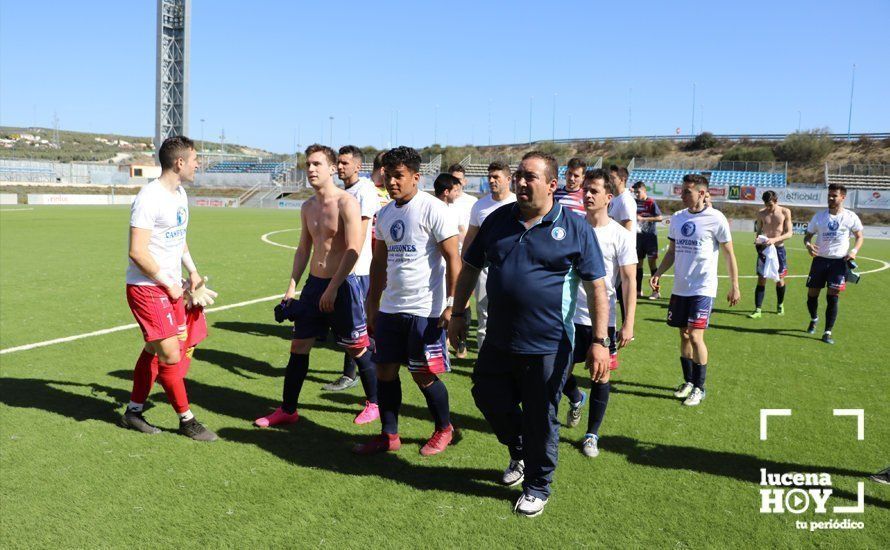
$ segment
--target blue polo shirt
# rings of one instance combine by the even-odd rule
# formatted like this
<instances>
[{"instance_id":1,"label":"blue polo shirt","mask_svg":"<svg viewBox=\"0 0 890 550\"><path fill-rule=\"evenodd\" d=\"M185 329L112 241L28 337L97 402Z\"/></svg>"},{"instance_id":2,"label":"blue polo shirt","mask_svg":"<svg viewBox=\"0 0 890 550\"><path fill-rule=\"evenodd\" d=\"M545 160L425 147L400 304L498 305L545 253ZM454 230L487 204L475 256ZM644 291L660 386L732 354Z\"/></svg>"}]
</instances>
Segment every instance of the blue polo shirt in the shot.
<instances>
[{"instance_id":1,"label":"blue polo shirt","mask_svg":"<svg viewBox=\"0 0 890 550\"><path fill-rule=\"evenodd\" d=\"M469 264L479 269L487 266L488 319L485 343L513 353L532 354L555 354L562 345L574 346L574 329L573 320L578 286L581 280L592 281L606 276L600 248L594 231L585 218L575 215L558 203L533 227L526 229L520 220L518 203L500 207L486 218L463 258Z\"/></svg>"}]
</instances>

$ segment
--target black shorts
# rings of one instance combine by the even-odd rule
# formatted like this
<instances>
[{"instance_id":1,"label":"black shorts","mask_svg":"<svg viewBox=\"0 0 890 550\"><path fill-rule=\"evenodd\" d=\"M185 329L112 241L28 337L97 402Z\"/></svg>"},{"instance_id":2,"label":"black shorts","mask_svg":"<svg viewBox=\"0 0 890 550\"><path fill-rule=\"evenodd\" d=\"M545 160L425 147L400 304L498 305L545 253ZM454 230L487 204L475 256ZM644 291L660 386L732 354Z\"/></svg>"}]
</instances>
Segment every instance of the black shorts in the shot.
<instances>
[{"instance_id":1,"label":"black shorts","mask_svg":"<svg viewBox=\"0 0 890 550\"><path fill-rule=\"evenodd\" d=\"M592 343L593 337L592 326L578 324L574 324L575 330L575 339L573 351L573 364L582 363L586 361L588 351ZM617 367L617 342L615 341L616 327L608 327L608 335L611 342L609 348L611 358L610 365L610 370L615 370Z\"/></svg>"},{"instance_id":2,"label":"black shorts","mask_svg":"<svg viewBox=\"0 0 890 550\"><path fill-rule=\"evenodd\" d=\"M841 291L845 289L847 265L843 258L831 258L815 257L812 261L811 268L807 280L806 287L820 289L827 286L830 289Z\"/></svg>"},{"instance_id":3,"label":"black shorts","mask_svg":"<svg viewBox=\"0 0 890 550\"><path fill-rule=\"evenodd\" d=\"M645 256L651 258L658 258L658 241L656 233L637 233L636 246L638 260L641 259Z\"/></svg>"}]
</instances>

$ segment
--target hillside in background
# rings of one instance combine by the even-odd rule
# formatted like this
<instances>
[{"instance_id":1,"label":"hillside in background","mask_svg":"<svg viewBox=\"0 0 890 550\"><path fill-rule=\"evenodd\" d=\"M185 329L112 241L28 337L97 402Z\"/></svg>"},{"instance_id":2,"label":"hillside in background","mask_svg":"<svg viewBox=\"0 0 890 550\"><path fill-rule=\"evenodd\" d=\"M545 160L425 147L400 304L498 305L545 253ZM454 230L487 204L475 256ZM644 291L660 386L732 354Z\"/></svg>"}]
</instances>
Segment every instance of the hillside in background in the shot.
<instances>
[{"instance_id":1,"label":"hillside in background","mask_svg":"<svg viewBox=\"0 0 890 550\"><path fill-rule=\"evenodd\" d=\"M890 164L890 139L874 140L865 138L850 142L834 141L827 134L827 130L812 130L793 134L783 141L720 140L708 133L700 134L695 140L687 142L641 139L628 142L606 141L582 141L570 143L540 142L518 145L484 146L443 146L436 144L419 149L425 161L442 154L443 169L470 156L473 163L486 163L496 159L516 164L525 152L535 149L554 154L562 165L575 155L592 161L602 155L605 167L611 164L626 165L634 158L703 166L719 161L751 161L788 163L788 183L820 183L824 181L824 162L834 165L859 164ZM151 138L66 131L58 130L58 144L55 131L47 128L28 128L0 127L0 158L18 158L67 162L98 162L114 164L153 163ZM262 149L236 144L225 144L225 152L263 158L269 161L291 160L292 155L271 153ZM223 151L220 142L197 142L199 149L217 153ZM366 160L370 160L379 149L365 145Z\"/></svg>"},{"instance_id":2,"label":"hillside in background","mask_svg":"<svg viewBox=\"0 0 890 550\"><path fill-rule=\"evenodd\" d=\"M100 162L112 164L126 164L135 163L154 164L152 138L98 133L90 133L59 130L57 144L55 130L47 128L34 128L0 127L0 158L12 158L67 162ZM264 150L237 144L225 143L225 154L240 154L276 160L284 160L288 156L274 154ZM221 152L221 143L208 141L203 143L195 141L200 151L202 147L208 152Z\"/></svg>"},{"instance_id":3,"label":"hillside in background","mask_svg":"<svg viewBox=\"0 0 890 550\"><path fill-rule=\"evenodd\" d=\"M443 154L443 170L470 155L473 163L484 163L495 159L517 164L525 152L537 149L553 154L563 164L575 156L592 161L602 155L606 167L610 164L627 165L632 158L701 165L705 166L717 161L751 161L788 163L788 183L824 183L824 162L834 165L859 164L890 164L890 139L880 140L862 139L850 142L834 141L826 135L828 131L817 130L792 134L782 142L717 140L712 134L704 133L691 142L677 142L641 139L628 142L606 141L594 141L567 143L539 142L526 145L479 147L470 146L456 147L443 147L436 145L421 150L424 159L439 154Z\"/></svg>"}]
</instances>

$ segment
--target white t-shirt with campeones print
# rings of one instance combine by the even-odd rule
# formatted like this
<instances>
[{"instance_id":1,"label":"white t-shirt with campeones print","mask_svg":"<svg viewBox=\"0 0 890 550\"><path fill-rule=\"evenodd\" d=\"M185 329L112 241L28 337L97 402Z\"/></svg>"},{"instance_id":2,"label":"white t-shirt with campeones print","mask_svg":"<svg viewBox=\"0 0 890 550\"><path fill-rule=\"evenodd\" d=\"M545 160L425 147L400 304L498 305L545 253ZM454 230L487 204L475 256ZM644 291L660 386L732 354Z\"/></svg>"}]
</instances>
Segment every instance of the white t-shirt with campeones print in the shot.
<instances>
[{"instance_id":1,"label":"white t-shirt with campeones print","mask_svg":"<svg viewBox=\"0 0 890 550\"><path fill-rule=\"evenodd\" d=\"M393 200L378 212L375 239L385 241L387 248L387 284L381 300L380 311L386 313L404 313L424 317L438 317L445 308L445 265L438 243L458 234L457 222L449 213L446 205L428 193L419 191L409 202L400 206Z\"/></svg>"},{"instance_id":2,"label":"white t-shirt with campeones print","mask_svg":"<svg viewBox=\"0 0 890 550\"><path fill-rule=\"evenodd\" d=\"M808 225L807 232L815 235L818 248L818 257L837 259L845 257L849 251L852 232L863 231L863 226L858 216L852 211L844 209L837 214L833 215L826 209L815 214Z\"/></svg>"},{"instance_id":3,"label":"white t-shirt with campeones print","mask_svg":"<svg viewBox=\"0 0 890 550\"><path fill-rule=\"evenodd\" d=\"M690 213L687 208L677 212L671 218L669 230L669 239L674 242L675 250L673 289L672 293L681 296L701 296L716 297L718 284L718 270L719 244L733 241L729 224L724 214L711 206L697 213Z\"/></svg>"},{"instance_id":4,"label":"white t-shirt with campeones print","mask_svg":"<svg viewBox=\"0 0 890 550\"><path fill-rule=\"evenodd\" d=\"M159 267L159 277L178 282L182 277L181 261L186 243L186 234L189 217L188 200L184 189L181 185L172 193L158 179L152 181L140 190L131 206L130 226L141 229L151 230L148 251ZM126 274L126 283L132 285L159 285L156 281L145 275L130 258Z\"/></svg>"}]
</instances>

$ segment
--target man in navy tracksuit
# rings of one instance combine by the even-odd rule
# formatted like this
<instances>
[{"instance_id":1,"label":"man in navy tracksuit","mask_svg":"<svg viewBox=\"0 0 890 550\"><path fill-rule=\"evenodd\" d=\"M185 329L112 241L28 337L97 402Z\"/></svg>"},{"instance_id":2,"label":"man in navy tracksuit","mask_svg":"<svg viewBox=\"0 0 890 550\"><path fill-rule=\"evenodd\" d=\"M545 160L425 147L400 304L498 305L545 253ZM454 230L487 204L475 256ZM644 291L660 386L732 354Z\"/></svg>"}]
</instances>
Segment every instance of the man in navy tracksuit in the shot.
<instances>
[{"instance_id":1,"label":"man in navy tracksuit","mask_svg":"<svg viewBox=\"0 0 890 550\"><path fill-rule=\"evenodd\" d=\"M552 199L557 186L558 164L552 156L538 152L526 153L515 176L517 202L500 208L486 218L464 256L464 266L458 281L449 335L455 342L466 329L463 311L481 269L488 266L489 323L488 332L473 373L473 397L498 438L509 449L511 461L502 479L505 485L523 484L523 492L513 511L526 516L539 516L548 500L552 476L557 464L558 431L557 406L571 361L574 338L573 318L578 285L584 283L593 317L594 338L587 356L592 379L596 380L608 371L609 358L607 328L609 306L605 288L603 259L593 229L584 219L571 213Z\"/></svg>"}]
</instances>

